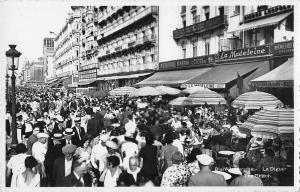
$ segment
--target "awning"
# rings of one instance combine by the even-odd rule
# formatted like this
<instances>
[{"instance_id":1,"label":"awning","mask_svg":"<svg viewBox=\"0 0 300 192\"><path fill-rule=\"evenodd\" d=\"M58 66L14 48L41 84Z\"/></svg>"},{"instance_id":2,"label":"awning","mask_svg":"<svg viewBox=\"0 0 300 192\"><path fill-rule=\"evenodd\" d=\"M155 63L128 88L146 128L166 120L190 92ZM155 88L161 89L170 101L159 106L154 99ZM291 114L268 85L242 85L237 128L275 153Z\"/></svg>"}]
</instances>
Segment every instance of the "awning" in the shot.
<instances>
[{"instance_id":1,"label":"awning","mask_svg":"<svg viewBox=\"0 0 300 192\"><path fill-rule=\"evenodd\" d=\"M210 67L206 68L192 69L185 70L169 71L160 72L156 72L155 74L148 78L136 84L137 85L148 85L146 86L155 85L180 85L193 78L210 70L212 68Z\"/></svg>"},{"instance_id":2,"label":"awning","mask_svg":"<svg viewBox=\"0 0 300 192\"><path fill-rule=\"evenodd\" d=\"M259 66L260 65L265 63L262 61L260 62L245 63L239 64L226 64L214 67L213 69L186 82L181 86L183 88L195 86L199 86L206 87L212 89L219 89L226 88L226 84L231 82L236 79L237 79L237 73L241 76L246 75L246 74L256 70Z\"/></svg>"},{"instance_id":3,"label":"awning","mask_svg":"<svg viewBox=\"0 0 300 192\"><path fill-rule=\"evenodd\" d=\"M266 18L251 22L247 23L245 23L241 25L236 28L229 28L227 32L234 32L243 31L252 30L250 29L265 27L275 25L277 24L286 18L294 12L287 12L289 13L285 13Z\"/></svg>"},{"instance_id":4,"label":"awning","mask_svg":"<svg viewBox=\"0 0 300 192\"><path fill-rule=\"evenodd\" d=\"M109 80L124 79L128 79L137 78L143 76L145 76L150 74L152 73L141 73L139 74L134 74L121 76L117 76L103 77L104 79L102 80Z\"/></svg>"},{"instance_id":5,"label":"awning","mask_svg":"<svg viewBox=\"0 0 300 192\"><path fill-rule=\"evenodd\" d=\"M293 83L294 77L293 79L294 65L294 59L292 58L286 62L273 70L257 78L252 80L251 82L254 86L259 87L274 87L291 88L293 87Z\"/></svg>"},{"instance_id":6,"label":"awning","mask_svg":"<svg viewBox=\"0 0 300 192\"><path fill-rule=\"evenodd\" d=\"M78 85L87 85L95 82L97 80L95 79L91 79L93 80L89 80L78 82Z\"/></svg>"},{"instance_id":7,"label":"awning","mask_svg":"<svg viewBox=\"0 0 300 192\"><path fill-rule=\"evenodd\" d=\"M74 84L69 84L68 87L71 88L77 88L78 87L78 83L72 83Z\"/></svg>"}]
</instances>

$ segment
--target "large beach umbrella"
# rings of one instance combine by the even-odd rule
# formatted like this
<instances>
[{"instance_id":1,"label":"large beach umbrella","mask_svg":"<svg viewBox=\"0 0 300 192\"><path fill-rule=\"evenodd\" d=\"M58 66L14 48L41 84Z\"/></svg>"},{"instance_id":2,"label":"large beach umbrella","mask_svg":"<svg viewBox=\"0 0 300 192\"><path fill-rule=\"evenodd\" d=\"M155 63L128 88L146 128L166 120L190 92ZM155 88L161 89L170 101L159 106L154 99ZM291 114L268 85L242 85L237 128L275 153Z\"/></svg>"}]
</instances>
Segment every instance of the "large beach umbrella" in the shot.
<instances>
[{"instance_id":1,"label":"large beach umbrella","mask_svg":"<svg viewBox=\"0 0 300 192\"><path fill-rule=\"evenodd\" d=\"M264 109L262 110L257 112L241 125L241 129L246 129L250 130L252 135L256 137L260 137L269 139L273 139L277 137L278 135L282 138L293 138L294 128L294 109Z\"/></svg>"},{"instance_id":2,"label":"large beach umbrella","mask_svg":"<svg viewBox=\"0 0 300 192\"><path fill-rule=\"evenodd\" d=\"M277 107L278 105L282 105L282 102L274 96L268 93L258 91L255 91L251 92L247 92L243 94L238 97L232 102L232 106L236 108L255 109L260 109L262 106L263 108L264 109L273 109Z\"/></svg>"},{"instance_id":3,"label":"large beach umbrella","mask_svg":"<svg viewBox=\"0 0 300 192\"><path fill-rule=\"evenodd\" d=\"M189 87L181 91L184 93L192 94L193 93L199 91L206 90L208 89L203 87L197 86L193 87Z\"/></svg>"},{"instance_id":4,"label":"large beach umbrella","mask_svg":"<svg viewBox=\"0 0 300 192\"><path fill-rule=\"evenodd\" d=\"M208 89L204 89L195 92L188 96L188 99L191 99L193 104L196 105L201 105L206 103L210 105L225 104L226 104L226 100L221 95L214 91Z\"/></svg>"},{"instance_id":5,"label":"large beach umbrella","mask_svg":"<svg viewBox=\"0 0 300 192\"><path fill-rule=\"evenodd\" d=\"M176 106L184 106L189 104L186 102L187 97L179 97L177 98L176 98L170 101L169 104L169 105Z\"/></svg>"},{"instance_id":6,"label":"large beach umbrella","mask_svg":"<svg viewBox=\"0 0 300 192\"><path fill-rule=\"evenodd\" d=\"M156 89L163 93L170 95L176 95L180 93L181 91L178 89L166 86L159 86L155 87Z\"/></svg>"},{"instance_id":7,"label":"large beach umbrella","mask_svg":"<svg viewBox=\"0 0 300 192\"><path fill-rule=\"evenodd\" d=\"M131 95L133 93L137 90L136 88L127 86L123 86L125 87L120 87L112 90L108 93L111 94L109 95L116 96Z\"/></svg>"},{"instance_id":8,"label":"large beach umbrella","mask_svg":"<svg viewBox=\"0 0 300 192\"><path fill-rule=\"evenodd\" d=\"M161 95L165 94L161 92L160 91L153 87L143 87L138 89L131 95L136 96L155 96Z\"/></svg>"}]
</instances>

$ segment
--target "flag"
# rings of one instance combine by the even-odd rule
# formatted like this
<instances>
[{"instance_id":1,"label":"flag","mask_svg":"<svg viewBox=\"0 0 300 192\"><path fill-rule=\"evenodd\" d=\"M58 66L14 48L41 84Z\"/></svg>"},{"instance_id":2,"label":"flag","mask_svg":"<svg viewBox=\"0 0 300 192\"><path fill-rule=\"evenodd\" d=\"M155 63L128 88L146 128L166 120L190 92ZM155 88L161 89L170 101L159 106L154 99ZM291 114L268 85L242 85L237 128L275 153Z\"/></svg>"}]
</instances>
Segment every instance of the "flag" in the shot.
<instances>
[{"instance_id":1,"label":"flag","mask_svg":"<svg viewBox=\"0 0 300 192\"><path fill-rule=\"evenodd\" d=\"M240 95L242 93L243 87L243 79L239 74L237 71L237 87Z\"/></svg>"}]
</instances>

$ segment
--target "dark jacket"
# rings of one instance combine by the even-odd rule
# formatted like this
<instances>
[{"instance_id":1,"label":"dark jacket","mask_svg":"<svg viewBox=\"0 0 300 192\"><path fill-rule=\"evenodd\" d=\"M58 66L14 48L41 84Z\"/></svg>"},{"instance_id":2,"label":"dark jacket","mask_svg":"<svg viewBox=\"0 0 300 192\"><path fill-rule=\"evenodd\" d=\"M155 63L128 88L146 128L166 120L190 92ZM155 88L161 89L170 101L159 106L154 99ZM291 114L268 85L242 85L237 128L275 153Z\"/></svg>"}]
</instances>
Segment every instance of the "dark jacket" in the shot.
<instances>
[{"instance_id":1,"label":"dark jacket","mask_svg":"<svg viewBox=\"0 0 300 192\"><path fill-rule=\"evenodd\" d=\"M55 187L60 187L64 186L65 169L65 158L63 157L59 157L61 158L57 158L54 162L52 174L52 180L54 181L53 183Z\"/></svg>"},{"instance_id":2,"label":"dark jacket","mask_svg":"<svg viewBox=\"0 0 300 192\"><path fill-rule=\"evenodd\" d=\"M72 128L74 133L76 134L72 136L72 143L78 147L83 145L83 141L84 143L83 139L86 133L85 132L84 128L82 127L80 127L80 133L77 131L76 127L74 127ZM80 138L79 136L80 135Z\"/></svg>"},{"instance_id":3,"label":"dark jacket","mask_svg":"<svg viewBox=\"0 0 300 192\"><path fill-rule=\"evenodd\" d=\"M71 174L65 177L64 177L63 181L63 185L61 186L66 187L87 187L92 186L92 178L89 174L85 174L83 177L84 182L83 184L80 180L79 181L76 177L73 172Z\"/></svg>"}]
</instances>

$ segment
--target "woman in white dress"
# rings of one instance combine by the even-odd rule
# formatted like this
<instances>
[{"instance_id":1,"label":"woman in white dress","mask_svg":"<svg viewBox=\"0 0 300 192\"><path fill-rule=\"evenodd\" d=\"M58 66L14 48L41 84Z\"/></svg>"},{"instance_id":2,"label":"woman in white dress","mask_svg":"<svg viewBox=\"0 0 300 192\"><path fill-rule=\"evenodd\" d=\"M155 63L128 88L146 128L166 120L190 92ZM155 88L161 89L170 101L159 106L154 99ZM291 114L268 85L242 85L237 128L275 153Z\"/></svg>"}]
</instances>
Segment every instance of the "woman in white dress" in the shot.
<instances>
[{"instance_id":1,"label":"woman in white dress","mask_svg":"<svg viewBox=\"0 0 300 192\"><path fill-rule=\"evenodd\" d=\"M28 155L25 153L27 153L27 149L25 145L26 144L21 143L16 146L16 150L17 154L11 157L7 164L7 177L8 179L10 175L12 172L11 185L9 186L13 187L16 187L16 176L24 171L25 171L25 160Z\"/></svg>"},{"instance_id":2,"label":"woman in white dress","mask_svg":"<svg viewBox=\"0 0 300 192\"><path fill-rule=\"evenodd\" d=\"M119 177L122 171L119 167L120 161L120 159L116 156L111 156L107 157L107 165L100 177L100 182L102 182L104 183L104 187L116 187L119 179Z\"/></svg>"},{"instance_id":3,"label":"woman in white dress","mask_svg":"<svg viewBox=\"0 0 300 192\"><path fill-rule=\"evenodd\" d=\"M40 175L37 170L36 168L37 164L38 164L36 159L32 156L28 156L25 160L25 165L26 169L24 172L20 173L16 176L16 186L19 187L39 187L40 185Z\"/></svg>"}]
</instances>

